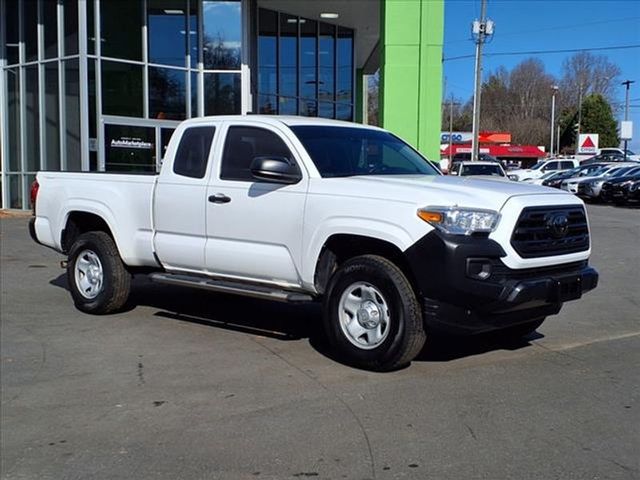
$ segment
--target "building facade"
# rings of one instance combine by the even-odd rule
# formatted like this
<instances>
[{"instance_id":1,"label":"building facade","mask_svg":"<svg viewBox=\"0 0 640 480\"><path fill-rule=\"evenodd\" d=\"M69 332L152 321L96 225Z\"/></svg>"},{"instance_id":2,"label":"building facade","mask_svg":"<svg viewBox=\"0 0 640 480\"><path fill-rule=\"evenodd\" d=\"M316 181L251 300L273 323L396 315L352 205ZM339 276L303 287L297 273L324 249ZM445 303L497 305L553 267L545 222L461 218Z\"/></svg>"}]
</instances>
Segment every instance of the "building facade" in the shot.
<instances>
[{"instance_id":1,"label":"building facade","mask_svg":"<svg viewBox=\"0 0 640 480\"><path fill-rule=\"evenodd\" d=\"M0 110L1 196L3 208L29 209L28 189L38 170L156 172L174 128L180 121L197 116L258 113L315 116L354 121L366 121L365 76L380 71L379 118L382 125L405 138L431 158L438 159L442 68L443 0L0 0Z\"/></svg>"}]
</instances>

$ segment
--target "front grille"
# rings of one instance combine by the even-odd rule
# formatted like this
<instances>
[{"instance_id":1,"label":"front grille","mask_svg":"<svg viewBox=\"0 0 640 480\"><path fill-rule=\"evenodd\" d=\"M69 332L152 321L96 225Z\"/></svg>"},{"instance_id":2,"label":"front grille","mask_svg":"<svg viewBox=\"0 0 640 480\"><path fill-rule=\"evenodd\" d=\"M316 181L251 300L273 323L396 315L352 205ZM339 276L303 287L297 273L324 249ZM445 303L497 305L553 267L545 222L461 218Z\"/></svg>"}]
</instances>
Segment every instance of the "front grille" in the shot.
<instances>
[{"instance_id":1,"label":"front grille","mask_svg":"<svg viewBox=\"0 0 640 480\"><path fill-rule=\"evenodd\" d=\"M567 254L587 250L589 246L589 234L586 215L583 206L553 206L549 207L528 207L522 210L511 239L511 244L518 254L524 258L544 257ZM552 226L553 220L563 216L567 217L567 227L565 233Z\"/></svg>"}]
</instances>

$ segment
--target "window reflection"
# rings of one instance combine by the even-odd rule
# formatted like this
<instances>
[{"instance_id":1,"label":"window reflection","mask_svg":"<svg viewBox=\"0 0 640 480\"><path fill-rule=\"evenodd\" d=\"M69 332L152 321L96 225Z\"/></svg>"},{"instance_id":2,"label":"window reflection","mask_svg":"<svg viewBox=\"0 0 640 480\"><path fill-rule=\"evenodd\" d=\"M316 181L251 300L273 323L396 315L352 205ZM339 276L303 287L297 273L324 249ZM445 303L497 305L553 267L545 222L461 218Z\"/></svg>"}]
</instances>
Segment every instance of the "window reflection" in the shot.
<instances>
[{"instance_id":1,"label":"window reflection","mask_svg":"<svg viewBox=\"0 0 640 480\"><path fill-rule=\"evenodd\" d=\"M44 54L45 58L52 58L57 56L57 2L50 0L46 0L42 5L44 36Z\"/></svg>"},{"instance_id":2,"label":"window reflection","mask_svg":"<svg viewBox=\"0 0 640 480\"><path fill-rule=\"evenodd\" d=\"M182 70L162 68L149 67L149 114L150 118L171 120L181 120L186 118L186 78L185 80L186 72Z\"/></svg>"},{"instance_id":3,"label":"window reflection","mask_svg":"<svg viewBox=\"0 0 640 480\"><path fill-rule=\"evenodd\" d=\"M39 156L39 143L37 140L39 137L39 100L38 77L38 70L36 66L30 66L25 69L25 92L26 116L25 120L26 132L26 137L32 141L26 142L26 167L27 171L35 171L39 170L40 163Z\"/></svg>"},{"instance_id":4,"label":"window reflection","mask_svg":"<svg viewBox=\"0 0 640 480\"><path fill-rule=\"evenodd\" d=\"M143 117L142 106L142 66L110 61L102 61L102 113L108 115L115 115Z\"/></svg>"},{"instance_id":5,"label":"window reflection","mask_svg":"<svg viewBox=\"0 0 640 480\"><path fill-rule=\"evenodd\" d=\"M203 0L203 60L205 69L239 69L241 64L241 42L242 36L241 5L240 1L215 1Z\"/></svg>"},{"instance_id":6,"label":"window reflection","mask_svg":"<svg viewBox=\"0 0 640 480\"><path fill-rule=\"evenodd\" d=\"M63 6L64 18L64 55L74 55L78 53L78 0L64 0Z\"/></svg>"},{"instance_id":7,"label":"window reflection","mask_svg":"<svg viewBox=\"0 0 640 480\"><path fill-rule=\"evenodd\" d=\"M280 14L280 21L279 58L279 94L283 96L297 97L297 62L298 54L297 50L298 24L298 17L284 14ZM297 102L293 101L286 102L282 99L281 106L285 110L280 113L295 114L297 110Z\"/></svg>"},{"instance_id":8,"label":"window reflection","mask_svg":"<svg viewBox=\"0 0 640 480\"><path fill-rule=\"evenodd\" d=\"M277 93L277 46L278 16L277 12L263 9L259 10L259 31L258 46L259 64L258 75L259 91L264 94L273 94Z\"/></svg>"},{"instance_id":9,"label":"window reflection","mask_svg":"<svg viewBox=\"0 0 640 480\"><path fill-rule=\"evenodd\" d=\"M187 33L186 28L186 12L187 2L183 0L148 0L148 20L149 62L154 63L181 66L186 66Z\"/></svg>"},{"instance_id":10,"label":"window reflection","mask_svg":"<svg viewBox=\"0 0 640 480\"><path fill-rule=\"evenodd\" d=\"M205 115L239 114L241 108L240 73L206 73L204 76L204 110Z\"/></svg>"},{"instance_id":11,"label":"window reflection","mask_svg":"<svg viewBox=\"0 0 640 480\"><path fill-rule=\"evenodd\" d=\"M5 23L6 41L5 47L6 49L6 57L8 65L17 64L19 60L19 23L18 8L5 8L5 18L0 20Z\"/></svg>"},{"instance_id":12,"label":"window reflection","mask_svg":"<svg viewBox=\"0 0 640 480\"><path fill-rule=\"evenodd\" d=\"M306 116L316 116L349 120L353 119L353 63L354 33L351 29L260 8L258 18L258 82L257 111L267 114L296 114Z\"/></svg>"},{"instance_id":13,"label":"window reflection","mask_svg":"<svg viewBox=\"0 0 640 480\"><path fill-rule=\"evenodd\" d=\"M101 47L103 56L136 60L142 60L142 2L126 0L109 0L100 2L101 20Z\"/></svg>"},{"instance_id":14,"label":"window reflection","mask_svg":"<svg viewBox=\"0 0 640 480\"><path fill-rule=\"evenodd\" d=\"M25 47L26 62L38 60L38 49L37 45L38 41L37 36L37 10L38 8L36 0L25 0L23 3L23 31ZM18 6L16 1L15 5L16 11Z\"/></svg>"}]
</instances>

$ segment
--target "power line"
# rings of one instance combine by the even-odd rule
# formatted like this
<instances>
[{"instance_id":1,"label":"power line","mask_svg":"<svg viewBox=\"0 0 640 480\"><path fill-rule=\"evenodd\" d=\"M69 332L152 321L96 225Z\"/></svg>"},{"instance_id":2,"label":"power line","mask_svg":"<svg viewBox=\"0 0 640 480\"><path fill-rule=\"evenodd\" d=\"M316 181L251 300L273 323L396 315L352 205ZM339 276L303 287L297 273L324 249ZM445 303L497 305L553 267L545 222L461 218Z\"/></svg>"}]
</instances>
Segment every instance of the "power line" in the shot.
<instances>
[{"instance_id":1,"label":"power line","mask_svg":"<svg viewBox=\"0 0 640 480\"><path fill-rule=\"evenodd\" d=\"M640 19L640 17L628 17L629 18L603 20L569 25L562 25L533 30L528 30L509 33L508 31L506 34L501 33L499 38L506 38L548 31L556 31L560 30L564 31L569 29L602 24L623 22L630 21L634 21ZM458 43L467 42L471 39L460 39L445 43L447 44L453 44Z\"/></svg>"},{"instance_id":2,"label":"power line","mask_svg":"<svg viewBox=\"0 0 640 480\"><path fill-rule=\"evenodd\" d=\"M516 52L504 52L484 53L484 56L489 57L502 56L525 55L558 54L556 53L573 53L591 51L595 51L618 50L640 48L640 44L636 44L634 45L613 46L607 47L595 47L589 48L569 49L547 50L518 51ZM474 54L445 58L443 58L442 62L449 61L470 58L474 58Z\"/></svg>"}]
</instances>

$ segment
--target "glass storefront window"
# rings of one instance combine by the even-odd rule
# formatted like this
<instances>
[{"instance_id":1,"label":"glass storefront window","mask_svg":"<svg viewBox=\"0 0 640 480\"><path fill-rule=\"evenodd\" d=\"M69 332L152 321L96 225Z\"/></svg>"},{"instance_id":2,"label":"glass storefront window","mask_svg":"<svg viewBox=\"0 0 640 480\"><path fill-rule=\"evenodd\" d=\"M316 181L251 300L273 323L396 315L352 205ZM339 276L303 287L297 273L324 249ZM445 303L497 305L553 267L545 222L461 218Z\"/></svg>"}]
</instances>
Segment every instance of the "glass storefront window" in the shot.
<instances>
[{"instance_id":1,"label":"glass storefront window","mask_svg":"<svg viewBox=\"0 0 640 480\"><path fill-rule=\"evenodd\" d=\"M26 108L25 115L26 130L25 132L27 140L25 147L26 157L26 170L34 172L40 169L39 146L39 106L38 73L38 67L34 65L25 68L25 104Z\"/></svg>"},{"instance_id":2,"label":"glass storefront window","mask_svg":"<svg viewBox=\"0 0 640 480\"><path fill-rule=\"evenodd\" d=\"M100 2L101 22L101 52L103 56L117 58L121 58L133 60L142 60L142 2L127 0L109 0Z\"/></svg>"},{"instance_id":3,"label":"glass storefront window","mask_svg":"<svg viewBox=\"0 0 640 480\"><path fill-rule=\"evenodd\" d=\"M66 127L65 136L65 155L67 163L66 169L70 171L82 171L81 156L80 110L79 71L79 63L78 59L63 61L64 74L65 104L65 123Z\"/></svg>"},{"instance_id":4,"label":"glass storefront window","mask_svg":"<svg viewBox=\"0 0 640 480\"><path fill-rule=\"evenodd\" d=\"M18 8L5 8L5 18L0 20L4 22L6 37L6 57L8 65L17 64L19 61L19 23Z\"/></svg>"},{"instance_id":5,"label":"glass storefront window","mask_svg":"<svg viewBox=\"0 0 640 480\"><path fill-rule=\"evenodd\" d=\"M57 2L52 0L47 0L42 3L42 16L44 32L44 58L53 58L58 56L57 25Z\"/></svg>"},{"instance_id":6,"label":"glass storefront window","mask_svg":"<svg viewBox=\"0 0 640 480\"><path fill-rule=\"evenodd\" d=\"M258 113L262 114L273 115L277 114L277 107L278 97L275 95L258 95Z\"/></svg>"},{"instance_id":7,"label":"glass storefront window","mask_svg":"<svg viewBox=\"0 0 640 480\"><path fill-rule=\"evenodd\" d=\"M258 63L258 80L260 93L265 94L277 94L277 48L278 16L277 12L261 9L259 11Z\"/></svg>"},{"instance_id":8,"label":"glass storefront window","mask_svg":"<svg viewBox=\"0 0 640 480\"><path fill-rule=\"evenodd\" d=\"M28 62L38 60L37 17L38 5L36 0L24 0L22 5L23 7L23 34L25 47L25 60ZM16 1L14 8L18 6Z\"/></svg>"},{"instance_id":9,"label":"glass storefront window","mask_svg":"<svg viewBox=\"0 0 640 480\"><path fill-rule=\"evenodd\" d=\"M153 63L180 66L186 66L187 39L186 24L186 14L187 2L183 0L148 0L148 34L149 62Z\"/></svg>"},{"instance_id":10,"label":"glass storefront window","mask_svg":"<svg viewBox=\"0 0 640 480\"><path fill-rule=\"evenodd\" d=\"M241 75L238 73L204 73L204 110L205 115L239 114L241 107Z\"/></svg>"},{"instance_id":11,"label":"glass storefront window","mask_svg":"<svg viewBox=\"0 0 640 480\"><path fill-rule=\"evenodd\" d=\"M353 65L354 33L351 29L265 9L258 9L258 48L257 57L258 82L257 109L259 113L272 114L289 114L353 120Z\"/></svg>"},{"instance_id":12,"label":"glass storefront window","mask_svg":"<svg viewBox=\"0 0 640 480\"><path fill-rule=\"evenodd\" d=\"M8 171L21 171L20 134L20 93L19 89L20 77L20 71L18 67L12 67L5 70L6 74L8 100L8 117L7 121L8 133L8 140L7 144L8 150Z\"/></svg>"},{"instance_id":13,"label":"glass storefront window","mask_svg":"<svg viewBox=\"0 0 640 480\"><path fill-rule=\"evenodd\" d=\"M22 184L20 175L8 175L7 177L8 183L9 197L9 208L16 209L22 209Z\"/></svg>"},{"instance_id":14,"label":"glass storefront window","mask_svg":"<svg viewBox=\"0 0 640 480\"><path fill-rule=\"evenodd\" d=\"M333 101L335 92L334 83L335 68L334 65L334 54L335 42L334 38L335 32L335 26L323 23L320 23L319 52L319 92L318 96L320 101ZM321 106L320 110L322 113L323 109Z\"/></svg>"},{"instance_id":15,"label":"glass storefront window","mask_svg":"<svg viewBox=\"0 0 640 480\"><path fill-rule=\"evenodd\" d=\"M353 36L353 30L338 27L338 31L336 51L336 81L337 85L336 98L337 102L353 103Z\"/></svg>"},{"instance_id":16,"label":"glass storefront window","mask_svg":"<svg viewBox=\"0 0 640 480\"><path fill-rule=\"evenodd\" d=\"M143 117L143 109L142 66L111 61L102 61L102 113L108 115L116 115L138 117Z\"/></svg>"},{"instance_id":17,"label":"glass storefront window","mask_svg":"<svg viewBox=\"0 0 640 480\"><path fill-rule=\"evenodd\" d=\"M297 49L298 27L298 17L282 14L281 13L280 18L279 59L279 92L280 96L297 97L297 67L298 53ZM286 102L288 106L280 113L293 114L297 113L297 102ZM285 102L280 102L282 107ZM305 21L303 18L299 21Z\"/></svg>"},{"instance_id":18,"label":"glass storefront window","mask_svg":"<svg viewBox=\"0 0 640 480\"><path fill-rule=\"evenodd\" d=\"M186 71L182 70L163 68L149 67L149 118L161 119L182 120L186 118Z\"/></svg>"},{"instance_id":19,"label":"glass storefront window","mask_svg":"<svg viewBox=\"0 0 640 480\"><path fill-rule=\"evenodd\" d=\"M66 56L78 54L78 0L64 0L63 6L64 18L64 53Z\"/></svg>"},{"instance_id":20,"label":"glass storefront window","mask_svg":"<svg viewBox=\"0 0 640 480\"><path fill-rule=\"evenodd\" d=\"M94 0L89 0L86 2L87 16L87 36L88 40L87 45L87 50L88 54L95 54L95 23Z\"/></svg>"},{"instance_id":21,"label":"glass storefront window","mask_svg":"<svg viewBox=\"0 0 640 480\"><path fill-rule=\"evenodd\" d=\"M161 150L160 154L162 159L163 159L166 153L171 138L176 128L161 128L160 130Z\"/></svg>"},{"instance_id":22,"label":"glass storefront window","mask_svg":"<svg viewBox=\"0 0 640 480\"><path fill-rule=\"evenodd\" d=\"M59 113L58 66L57 62L49 62L45 64L45 97L44 101L45 113L45 141L44 150L45 170L60 170L60 136Z\"/></svg>"},{"instance_id":23,"label":"glass storefront window","mask_svg":"<svg viewBox=\"0 0 640 480\"><path fill-rule=\"evenodd\" d=\"M149 127L107 124L105 127L105 171L156 172L155 128Z\"/></svg>"},{"instance_id":24,"label":"glass storefront window","mask_svg":"<svg viewBox=\"0 0 640 480\"><path fill-rule=\"evenodd\" d=\"M190 97L191 105L191 117L198 117L198 76L199 76L198 72L192 71L190 74L191 77L190 82L191 93Z\"/></svg>"},{"instance_id":25,"label":"glass storefront window","mask_svg":"<svg viewBox=\"0 0 640 480\"><path fill-rule=\"evenodd\" d=\"M242 27L241 12L241 4L239 0L233 1L203 0L203 34L204 40L203 51L204 69L236 70L240 68L241 60Z\"/></svg>"},{"instance_id":26,"label":"glass storefront window","mask_svg":"<svg viewBox=\"0 0 640 480\"><path fill-rule=\"evenodd\" d=\"M300 25L300 96L304 99L315 99L317 95L316 59L318 54L317 47L317 22L311 20L307 20ZM314 102L300 101L306 107L300 109L300 114L307 116L314 116L318 113Z\"/></svg>"}]
</instances>

